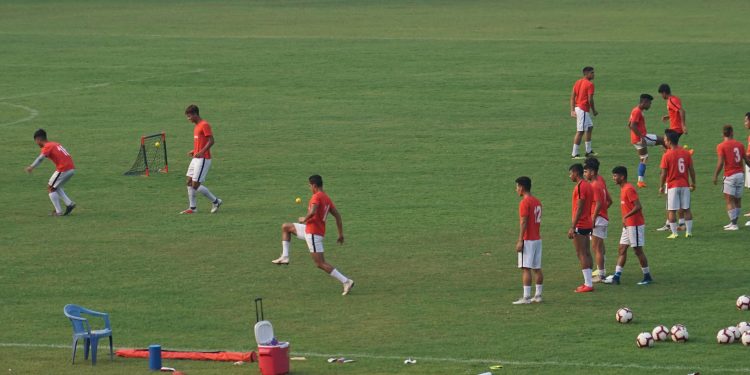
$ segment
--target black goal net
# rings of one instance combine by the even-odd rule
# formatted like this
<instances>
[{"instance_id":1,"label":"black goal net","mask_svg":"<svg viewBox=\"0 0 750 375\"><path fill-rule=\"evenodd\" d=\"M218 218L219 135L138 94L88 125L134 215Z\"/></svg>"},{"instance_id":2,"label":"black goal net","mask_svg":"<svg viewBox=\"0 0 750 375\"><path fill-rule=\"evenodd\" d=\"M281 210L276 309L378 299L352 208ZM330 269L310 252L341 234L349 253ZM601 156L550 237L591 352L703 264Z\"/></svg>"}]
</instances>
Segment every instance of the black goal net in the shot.
<instances>
[{"instance_id":1,"label":"black goal net","mask_svg":"<svg viewBox=\"0 0 750 375\"><path fill-rule=\"evenodd\" d=\"M141 137L141 141L139 153L136 160L130 169L123 175L133 176L144 175L148 176L154 172L168 173L167 153L165 133L155 134Z\"/></svg>"}]
</instances>

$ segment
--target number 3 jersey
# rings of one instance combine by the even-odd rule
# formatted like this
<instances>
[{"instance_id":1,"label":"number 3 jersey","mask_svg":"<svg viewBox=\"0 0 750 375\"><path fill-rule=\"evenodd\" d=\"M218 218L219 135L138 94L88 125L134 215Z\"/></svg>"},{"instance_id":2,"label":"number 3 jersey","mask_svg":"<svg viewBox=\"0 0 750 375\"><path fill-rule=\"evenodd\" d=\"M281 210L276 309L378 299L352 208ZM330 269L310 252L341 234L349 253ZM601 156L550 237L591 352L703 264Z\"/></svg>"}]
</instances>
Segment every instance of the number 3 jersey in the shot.
<instances>
[{"instance_id":1,"label":"number 3 jersey","mask_svg":"<svg viewBox=\"0 0 750 375\"><path fill-rule=\"evenodd\" d=\"M724 160L724 175L727 177L731 176L737 173L742 173L743 171L742 165L745 154L745 149L741 142L731 139L720 143L717 147L717 153L720 157L723 156Z\"/></svg>"},{"instance_id":2,"label":"number 3 jersey","mask_svg":"<svg viewBox=\"0 0 750 375\"><path fill-rule=\"evenodd\" d=\"M667 171L666 181L668 189L680 187L689 187L688 176L688 171L692 164L692 159L688 151L679 146L675 148L667 150L663 156L661 161L660 168L668 170Z\"/></svg>"},{"instance_id":3,"label":"number 3 jersey","mask_svg":"<svg viewBox=\"0 0 750 375\"><path fill-rule=\"evenodd\" d=\"M522 199L519 205L519 215L520 219L527 217L527 224L525 232L523 234L523 240L540 240L540 227L542 211L542 206L540 201L536 197L528 195Z\"/></svg>"},{"instance_id":4,"label":"number 3 jersey","mask_svg":"<svg viewBox=\"0 0 750 375\"><path fill-rule=\"evenodd\" d=\"M42 147L41 154L45 157L51 160L56 166L56 171L60 172L64 172L75 168L72 158L65 148L58 143L49 141Z\"/></svg>"}]
</instances>

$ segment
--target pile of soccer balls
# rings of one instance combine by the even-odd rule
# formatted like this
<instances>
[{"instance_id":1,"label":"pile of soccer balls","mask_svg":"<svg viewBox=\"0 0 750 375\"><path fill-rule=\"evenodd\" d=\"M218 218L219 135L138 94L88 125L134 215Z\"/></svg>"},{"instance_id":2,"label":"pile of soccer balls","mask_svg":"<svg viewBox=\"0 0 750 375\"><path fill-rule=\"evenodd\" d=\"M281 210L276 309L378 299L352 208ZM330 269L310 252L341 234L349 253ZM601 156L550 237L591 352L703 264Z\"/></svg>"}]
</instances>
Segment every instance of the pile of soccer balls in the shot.
<instances>
[{"instance_id":1,"label":"pile of soccer balls","mask_svg":"<svg viewBox=\"0 0 750 375\"><path fill-rule=\"evenodd\" d=\"M736 341L740 341L746 346L750 346L750 323L742 321L735 326L731 326L721 329L717 334L716 339L719 344L730 344ZM747 311L750 307L750 296L744 295L737 298L736 305L737 309Z\"/></svg>"}]
</instances>

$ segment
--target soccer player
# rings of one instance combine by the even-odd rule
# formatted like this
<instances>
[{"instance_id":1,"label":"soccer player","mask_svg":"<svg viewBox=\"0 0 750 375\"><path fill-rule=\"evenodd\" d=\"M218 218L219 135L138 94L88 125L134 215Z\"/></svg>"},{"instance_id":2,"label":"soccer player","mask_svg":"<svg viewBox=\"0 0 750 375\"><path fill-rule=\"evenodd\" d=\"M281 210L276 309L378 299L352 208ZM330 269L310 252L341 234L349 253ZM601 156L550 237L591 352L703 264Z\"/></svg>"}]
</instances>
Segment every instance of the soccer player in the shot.
<instances>
[{"instance_id":1,"label":"soccer player","mask_svg":"<svg viewBox=\"0 0 750 375\"><path fill-rule=\"evenodd\" d=\"M572 239L582 271L584 279L584 283L575 289L575 293L593 292L592 267L592 258L590 250L590 237L593 227L593 223L591 214L594 194L593 189L590 184L583 179L583 166L580 164L573 164L569 169L569 177L576 185L573 191L572 200L572 219L571 226L568 232L568 238Z\"/></svg>"},{"instance_id":2,"label":"soccer player","mask_svg":"<svg viewBox=\"0 0 750 375\"><path fill-rule=\"evenodd\" d=\"M579 152L580 144L585 131L586 136L585 147L586 156L597 155L592 149L591 142L593 127L592 116L599 115L595 108L593 96L594 94L594 85L592 81L595 75L593 67L588 66L583 68L583 78L576 81L573 87L570 100L570 113L571 117L576 118L576 132L573 143L572 156L573 159L581 159Z\"/></svg>"},{"instance_id":3,"label":"soccer player","mask_svg":"<svg viewBox=\"0 0 750 375\"><path fill-rule=\"evenodd\" d=\"M518 255L518 267L522 269L523 297L512 303L516 305L542 302L543 278L542 265L542 241L540 235L540 226L542 214L542 206L540 201L531 194L531 181L529 177L523 176L516 179L516 191L519 196L523 197L519 204L520 230L515 249ZM536 277L535 295L531 298L532 269Z\"/></svg>"},{"instance_id":4,"label":"soccer player","mask_svg":"<svg viewBox=\"0 0 750 375\"><path fill-rule=\"evenodd\" d=\"M750 162L745 167L745 187L750 188ZM744 120L744 124L746 129L750 130L750 112L746 112ZM748 141L747 154L750 158L750 136L748 136ZM750 217L750 211L743 216ZM745 225L750 227L750 220Z\"/></svg>"},{"instance_id":5,"label":"soccer player","mask_svg":"<svg viewBox=\"0 0 750 375\"><path fill-rule=\"evenodd\" d=\"M282 223L282 255L271 262L278 265L284 264L289 265L291 238L292 233L298 238L306 241L312 258L316 266L343 284L343 295L348 295L354 285L354 281L346 277L331 265L325 261L323 243L326 230L326 219L329 213L335 217L339 235L337 241L340 245L344 243L343 226L341 215L327 194L323 191L323 181L321 175L312 175L308 180L310 189L313 194L309 202L307 215L298 219L298 223Z\"/></svg>"},{"instance_id":6,"label":"soccer player","mask_svg":"<svg viewBox=\"0 0 750 375\"><path fill-rule=\"evenodd\" d=\"M663 123L669 121L669 129L670 129L676 132L681 136L683 134L687 134L687 128L685 118L685 111L682 105L680 98L674 95L672 95L670 86L665 83L659 86L658 91L664 100L666 100L667 104L668 115L664 115L662 118Z\"/></svg>"},{"instance_id":7,"label":"soccer player","mask_svg":"<svg viewBox=\"0 0 750 375\"><path fill-rule=\"evenodd\" d=\"M642 212L642 207L636 190L631 184L627 182L627 169L623 166L617 166L612 171L614 182L621 187L620 199L623 227L618 249L618 257L614 276L610 275L604 282L608 284L620 284L623 269L625 265L627 257L627 248L632 247L640 263L643 274L643 278L637 285L647 285L653 282L646 256L643 250L645 242L645 221Z\"/></svg>"},{"instance_id":8,"label":"soccer player","mask_svg":"<svg viewBox=\"0 0 750 375\"><path fill-rule=\"evenodd\" d=\"M745 181L744 167L748 159L745 148L742 144L733 138L733 127L730 125L724 125L723 130L723 141L717 147L718 159L713 179L714 186L716 185L719 173L724 168L723 191L730 223L724 226L724 230L735 231L739 229L737 225L738 218L741 212L741 201L744 179Z\"/></svg>"},{"instance_id":9,"label":"soccer player","mask_svg":"<svg viewBox=\"0 0 750 375\"><path fill-rule=\"evenodd\" d=\"M631 131L631 142L636 149L640 160L638 171L638 179L637 186L640 188L646 188L645 178L646 168L646 163L648 159L648 150L646 146L663 145L664 143L662 138L652 134L647 134L645 119L642 112L650 108L653 100L652 96L648 94L641 94L639 103L631 112L628 125Z\"/></svg>"},{"instance_id":10,"label":"soccer player","mask_svg":"<svg viewBox=\"0 0 750 375\"><path fill-rule=\"evenodd\" d=\"M605 261L605 248L604 241L607 237L608 229L608 208L612 205L612 200L603 178L598 173L600 163L595 157L588 157L584 163L584 175L587 181L589 181L594 192L591 216L594 225L591 237L591 244L594 251L597 267L593 280L596 282L601 282L606 278Z\"/></svg>"},{"instance_id":11,"label":"soccer player","mask_svg":"<svg viewBox=\"0 0 750 375\"><path fill-rule=\"evenodd\" d=\"M42 129L38 129L34 134L34 141L41 149L40 155L35 159L33 163L25 168L26 173L31 173L46 158L50 159L55 165L56 169L49 180L47 189L49 197L55 210L51 214L51 216L66 216L70 214L76 206L74 202L68 197L63 188L63 187L75 173L75 168L72 157L69 153L61 144L48 140L46 131ZM63 211L60 202L61 198L65 205L65 210Z\"/></svg>"},{"instance_id":12,"label":"soccer player","mask_svg":"<svg viewBox=\"0 0 750 375\"><path fill-rule=\"evenodd\" d=\"M666 238L673 239L678 237L676 217L678 210L683 212L686 226L686 230L685 237L691 237L693 224L690 206L690 199L691 191L695 190L696 179L691 156L689 152L678 145L680 134L670 129L665 129L665 141L668 149L663 155L660 166L661 170L659 194L664 194L666 182L668 219L670 223L671 234Z\"/></svg>"},{"instance_id":13,"label":"soccer player","mask_svg":"<svg viewBox=\"0 0 750 375\"><path fill-rule=\"evenodd\" d=\"M189 207L179 213L184 214L192 214L197 213L197 204L195 194L198 191L212 202L212 206L211 213L216 213L224 202L218 198L204 185L202 185L211 166L211 148L214 144L214 138L210 124L200 117L198 106L190 104L186 109L185 114L188 121L194 124L194 149L188 152L188 156L192 157L187 173L187 187L189 202Z\"/></svg>"}]
</instances>

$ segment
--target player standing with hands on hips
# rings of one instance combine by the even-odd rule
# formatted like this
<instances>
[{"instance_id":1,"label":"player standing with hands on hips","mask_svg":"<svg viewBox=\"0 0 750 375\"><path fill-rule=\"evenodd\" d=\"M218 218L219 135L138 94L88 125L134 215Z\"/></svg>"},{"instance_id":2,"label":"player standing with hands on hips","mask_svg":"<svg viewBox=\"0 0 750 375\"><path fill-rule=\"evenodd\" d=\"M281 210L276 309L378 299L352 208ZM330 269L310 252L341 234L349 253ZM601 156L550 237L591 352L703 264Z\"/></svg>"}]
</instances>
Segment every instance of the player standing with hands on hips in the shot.
<instances>
[{"instance_id":1,"label":"player standing with hands on hips","mask_svg":"<svg viewBox=\"0 0 750 375\"><path fill-rule=\"evenodd\" d=\"M575 82L573 87L570 99L570 116L576 119L576 133L573 140L572 159L582 159L579 152L580 144L585 132L585 157L598 155L592 149L591 141L593 128L592 116L599 115L595 108L593 96L594 94L594 84L591 82L595 76L593 67L587 66L582 69L583 77Z\"/></svg>"},{"instance_id":2,"label":"player standing with hands on hips","mask_svg":"<svg viewBox=\"0 0 750 375\"><path fill-rule=\"evenodd\" d=\"M540 235L540 226L542 215L542 206L540 201L531 194L531 181L529 177L523 176L516 179L516 193L523 198L519 204L520 231L518 240L515 247L518 257L518 266L522 271L523 297L512 303L515 305L534 303L542 303L543 276L542 269L542 241ZM536 277L536 286L535 295L531 298L532 269Z\"/></svg>"},{"instance_id":3,"label":"player standing with hands on hips","mask_svg":"<svg viewBox=\"0 0 750 375\"><path fill-rule=\"evenodd\" d=\"M188 154L192 159L187 172L187 188L189 201L189 205L188 209L181 211L180 214L192 214L197 213L197 204L195 194L198 191L212 202L211 214L217 212L223 201L215 196L206 186L202 185L211 166L211 148L214 144L214 138L210 124L201 118L199 114L199 108L195 105L189 105L184 112L188 121L194 124L194 148Z\"/></svg>"},{"instance_id":4,"label":"player standing with hands on hips","mask_svg":"<svg viewBox=\"0 0 750 375\"><path fill-rule=\"evenodd\" d=\"M34 134L34 140L41 149L41 153L32 164L25 168L26 173L31 173L45 158L49 158L55 164L56 169L49 180L48 185L48 195L55 209L50 216L64 216L69 215L76 206L74 202L66 195L63 186L75 174L75 167L72 158L68 152L63 146L56 142L49 141L45 130L39 128ZM59 199L62 199L66 207L63 212Z\"/></svg>"},{"instance_id":5,"label":"player standing with hands on hips","mask_svg":"<svg viewBox=\"0 0 750 375\"><path fill-rule=\"evenodd\" d=\"M326 220L329 213L336 219L337 228L339 235L336 243L343 245L344 241L343 228L343 222L340 214L328 195L323 190L323 181L321 175L312 175L308 180L310 189L313 195L309 202L307 215L299 218L297 223L282 223L282 256L271 262L278 265L289 265L291 242L291 235L293 234L307 243L310 254L317 267L324 271L343 284L343 295L348 295L354 285L354 281L346 277L331 265L325 261L323 243L326 230Z\"/></svg>"}]
</instances>

